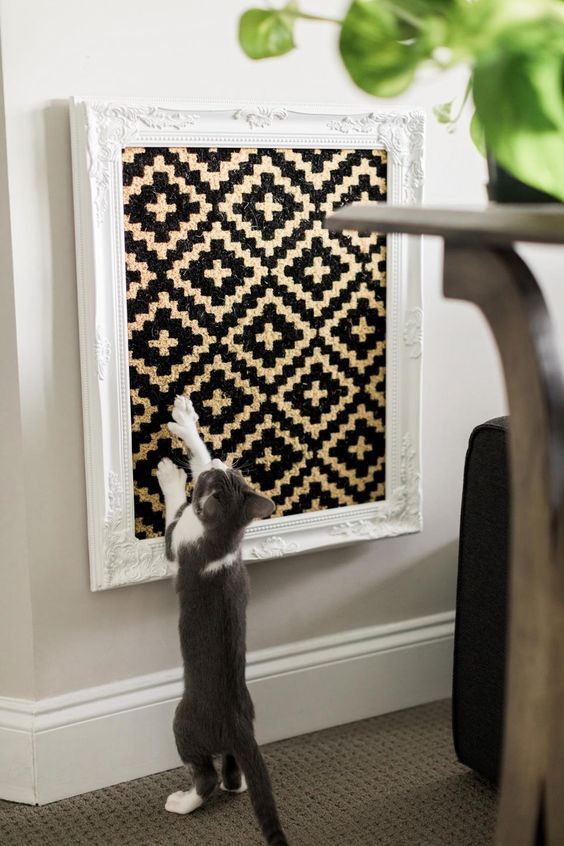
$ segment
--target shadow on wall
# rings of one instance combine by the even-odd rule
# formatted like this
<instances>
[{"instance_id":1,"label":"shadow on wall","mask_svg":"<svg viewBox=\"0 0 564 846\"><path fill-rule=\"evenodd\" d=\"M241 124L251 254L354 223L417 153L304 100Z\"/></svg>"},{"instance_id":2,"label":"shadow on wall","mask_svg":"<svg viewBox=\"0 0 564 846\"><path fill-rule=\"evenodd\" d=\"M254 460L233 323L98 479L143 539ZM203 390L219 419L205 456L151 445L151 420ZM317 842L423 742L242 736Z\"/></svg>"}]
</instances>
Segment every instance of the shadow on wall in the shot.
<instances>
[{"instance_id":1,"label":"shadow on wall","mask_svg":"<svg viewBox=\"0 0 564 846\"><path fill-rule=\"evenodd\" d=\"M68 516L72 520L52 520L56 526L66 525L68 531L74 533L70 543L76 543L81 552L86 546L85 488L77 310L76 274L70 144L69 110L67 101L54 101L39 113L42 122L43 144L37 147L46 158L39 169L46 173L47 184L45 217L49 223L49 243L43 244L45 283L42 287L46 300L42 305L44 316L44 331L50 333L41 347L51 353L41 361L44 373L38 383L47 386L41 418L43 424L34 441L43 461L54 462L52 478L61 480L56 492L56 508L61 511L59 517ZM88 588L88 572L84 571L84 586Z\"/></svg>"},{"instance_id":2,"label":"shadow on wall","mask_svg":"<svg viewBox=\"0 0 564 846\"><path fill-rule=\"evenodd\" d=\"M292 558L263 561L249 566L252 588L249 616L249 649L262 648L346 630L416 618L444 611L455 606L458 539L435 549L425 557L416 559L418 534L414 536L353 545ZM396 549L401 549L402 560L396 558ZM410 551L413 557L405 560Z\"/></svg>"}]
</instances>

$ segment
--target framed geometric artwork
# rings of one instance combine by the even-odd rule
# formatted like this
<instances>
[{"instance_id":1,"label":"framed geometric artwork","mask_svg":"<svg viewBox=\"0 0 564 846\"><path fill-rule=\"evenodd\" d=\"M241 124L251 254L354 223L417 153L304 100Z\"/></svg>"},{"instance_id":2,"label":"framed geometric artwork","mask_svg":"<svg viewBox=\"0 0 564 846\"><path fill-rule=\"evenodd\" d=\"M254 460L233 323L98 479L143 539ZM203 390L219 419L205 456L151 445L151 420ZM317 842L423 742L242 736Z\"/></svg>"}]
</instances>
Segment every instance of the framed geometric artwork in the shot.
<instances>
[{"instance_id":1,"label":"framed geometric artwork","mask_svg":"<svg viewBox=\"0 0 564 846\"><path fill-rule=\"evenodd\" d=\"M323 223L327 214L350 202L418 203L421 199L424 122L421 112L356 112L350 107L175 103L73 98L71 111L91 587L96 590L163 578L171 574L164 555L162 502L154 470L162 455L182 455L182 445L167 432L175 395L188 394L199 412L201 433L212 454L237 463L253 486L274 499L274 516L249 526L243 544L244 559L253 561L417 531L421 528L420 440L420 374L422 335L419 245L403 236L329 232Z\"/></svg>"}]
</instances>

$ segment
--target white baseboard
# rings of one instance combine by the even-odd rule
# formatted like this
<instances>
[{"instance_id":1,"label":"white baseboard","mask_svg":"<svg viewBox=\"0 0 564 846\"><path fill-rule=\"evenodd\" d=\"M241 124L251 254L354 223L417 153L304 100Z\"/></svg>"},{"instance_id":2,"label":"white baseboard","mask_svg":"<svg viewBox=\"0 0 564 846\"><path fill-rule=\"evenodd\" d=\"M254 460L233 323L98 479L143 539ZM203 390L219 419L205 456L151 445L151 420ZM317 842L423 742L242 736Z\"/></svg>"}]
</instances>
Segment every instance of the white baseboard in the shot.
<instances>
[{"instance_id":1,"label":"white baseboard","mask_svg":"<svg viewBox=\"0 0 564 846\"><path fill-rule=\"evenodd\" d=\"M0 698L0 798L11 801L32 804L36 802L35 768L33 744L33 703L26 700Z\"/></svg>"},{"instance_id":2,"label":"white baseboard","mask_svg":"<svg viewBox=\"0 0 564 846\"><path fill-rule=\"evenodd\" d=\"M179 766L171 728L172 716L182 688L181 669L173 669L34 702L0 698L0 798L33 804L42 804ZM449 612L422 618L346 632L249 653L247 675L257 714L257 736L261 744L425 703L450 695L454 614Z\"/></svg>"}]
</instances>

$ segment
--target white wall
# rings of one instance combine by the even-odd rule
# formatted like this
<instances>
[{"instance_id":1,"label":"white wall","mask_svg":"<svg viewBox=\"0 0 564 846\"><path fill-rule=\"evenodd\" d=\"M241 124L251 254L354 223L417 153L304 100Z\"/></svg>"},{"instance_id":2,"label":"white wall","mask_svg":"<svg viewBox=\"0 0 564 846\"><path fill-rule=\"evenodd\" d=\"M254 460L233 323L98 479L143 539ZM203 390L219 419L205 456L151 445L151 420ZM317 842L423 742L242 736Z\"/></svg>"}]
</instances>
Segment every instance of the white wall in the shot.
<instances>
[{"instance_id":1,"label":"white wall","mask_svg":"<svg viewBox=\"0 0 564 846\"><path fill-rule=\"evenodd\" d=\"M245 0L223 0L212 3L176 0L156 5L152 0L103 0L91 5L69 0L1 0L1 17L10 198L24 468L22 489L28 516L26 543L29 547L36 696L43 697L176 666L179 661L176 628L176 599L169 581L94 594L89 591L88 576L71 174L67 100L72 95L238 98L271 101L348 102L367 109L386 106L361 94L349 82L336 57L333 30L327 26L300 26L300 51L281 60L255 64L243 57L236 42L237 14L250 3ZM283 560L251 564L253 595L249 615L249 646L255 649L350 628L416 617L453 608L459 507L463 461L468 434L474 425L503 411L503 399L496 355L483 322L472 307L441 299L439 245L429 240L425 249L425 330L423 412L425 528L423 534ZM430 107L462 91L461 74L422 83L396 104L424 107L429 112L426 199L429 203L476 203L483 200L484 165L470 143L464 126L452 137L433 121ZM15 406L2 421L2 438L20 424ZM310 2L310 8L341 8L341 3Z\"/></svg>"}]
</instances>

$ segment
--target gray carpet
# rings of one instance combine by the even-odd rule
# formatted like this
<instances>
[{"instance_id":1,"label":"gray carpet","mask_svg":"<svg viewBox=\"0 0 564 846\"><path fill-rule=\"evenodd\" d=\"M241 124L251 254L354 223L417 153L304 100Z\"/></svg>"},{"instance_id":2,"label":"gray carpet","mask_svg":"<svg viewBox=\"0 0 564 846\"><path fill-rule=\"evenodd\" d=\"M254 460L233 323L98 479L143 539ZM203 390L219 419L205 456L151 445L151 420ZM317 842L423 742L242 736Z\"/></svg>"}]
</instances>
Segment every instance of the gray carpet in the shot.
<instances>
[{"instance_id":1,"label":"gray carpet","mask_svg":"<svg viewBox=\"0 0 564 846\"><path fill-rule=\"evenodd\" d=\"M440 702L269 745L264 748L285 830L292 846L480 846L491 842L495 815L495 795L490 786L457 763L450 739L450 702ZM11 846L181 846L258 846L262 843L246 794L237 796L220 795L191 816L181 817L163 811L167 793L188 787L186 772L177 769L37 808L0 801L0 845Z\"/></svg>"}]
</instances>

